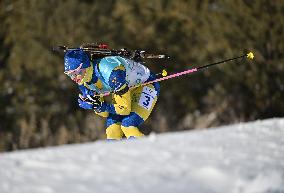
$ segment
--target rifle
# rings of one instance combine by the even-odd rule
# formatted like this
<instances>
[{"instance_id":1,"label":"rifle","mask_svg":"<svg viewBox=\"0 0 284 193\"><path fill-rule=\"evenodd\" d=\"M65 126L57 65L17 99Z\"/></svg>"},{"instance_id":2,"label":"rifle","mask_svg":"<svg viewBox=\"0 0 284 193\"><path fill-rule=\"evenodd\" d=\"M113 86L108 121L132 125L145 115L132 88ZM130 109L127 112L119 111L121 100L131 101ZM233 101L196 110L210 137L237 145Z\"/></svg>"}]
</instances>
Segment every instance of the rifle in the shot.
<instances>
[{"instance_id":1,"label":"rifle","mask_svg":"<svg viewBox=\"0 0 284 193\"><path fill-rule=\"evenodd\" d=\"M163 55L159 54L158 55L154 54L149 54L142 50L137 50L131 51L124 48L118 50L114 49L109 49L107 45L105 44L89 43L85 43L87 44L83 44L79 47L72 48L65 46L59 46L53 47L53 51L60 52L65 52L74 50L78 50L80 49L84 51L88 54L89 54L90 58L92 61L97 58L100 58L108 56L119 56L128 58L137 61L141 61L141 59L169 59L170 57L166 55L162 54Z\"/></svg>"}]
</instances>

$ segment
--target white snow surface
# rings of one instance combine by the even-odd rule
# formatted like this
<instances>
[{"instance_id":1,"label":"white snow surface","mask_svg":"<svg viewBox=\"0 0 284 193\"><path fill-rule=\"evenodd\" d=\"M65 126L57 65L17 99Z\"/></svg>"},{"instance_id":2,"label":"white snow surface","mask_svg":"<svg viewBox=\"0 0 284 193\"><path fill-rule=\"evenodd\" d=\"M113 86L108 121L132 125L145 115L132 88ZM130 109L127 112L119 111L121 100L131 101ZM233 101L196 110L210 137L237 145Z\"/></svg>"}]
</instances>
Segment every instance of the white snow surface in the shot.
<instances>
[{"instance_id":1,"label":"white snow surface","mask_svg":"<svg viewBox=\"0 0 284 193\"><path fill-rule=\"evenodd\" d=\"M200 130L177 132L156 135L154 134L139 140L127 140L116 142L98 141L91 143L18 151L0 154L0 193L7 193L284 193L284 119L279 118L247 123L243 123L206 130Z\"/></svg>"}]
</instances>

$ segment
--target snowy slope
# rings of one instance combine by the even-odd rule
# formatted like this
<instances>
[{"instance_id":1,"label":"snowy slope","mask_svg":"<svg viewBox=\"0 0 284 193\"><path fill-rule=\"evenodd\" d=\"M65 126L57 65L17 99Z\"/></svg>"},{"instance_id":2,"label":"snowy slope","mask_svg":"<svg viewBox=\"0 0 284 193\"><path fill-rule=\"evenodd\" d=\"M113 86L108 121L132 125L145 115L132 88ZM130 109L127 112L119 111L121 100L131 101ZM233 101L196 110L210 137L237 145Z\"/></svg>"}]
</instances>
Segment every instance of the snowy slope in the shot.
<instances>
[{"instance_id":1,"label":"snowy slope","mask_svg":"<svg viewBox=\"0 0 284 193\"><path fill-rule=\"evenodd\" d=\"M139 140L112 142L99 141L92 143L31 150L0 154L0 193L7 193L139 193L178 193L182 192L203 193L284 193L284 119L271 119L269 120L235 125L208 130L201 130L155 135Z\"/></svg>"}]
</instances>

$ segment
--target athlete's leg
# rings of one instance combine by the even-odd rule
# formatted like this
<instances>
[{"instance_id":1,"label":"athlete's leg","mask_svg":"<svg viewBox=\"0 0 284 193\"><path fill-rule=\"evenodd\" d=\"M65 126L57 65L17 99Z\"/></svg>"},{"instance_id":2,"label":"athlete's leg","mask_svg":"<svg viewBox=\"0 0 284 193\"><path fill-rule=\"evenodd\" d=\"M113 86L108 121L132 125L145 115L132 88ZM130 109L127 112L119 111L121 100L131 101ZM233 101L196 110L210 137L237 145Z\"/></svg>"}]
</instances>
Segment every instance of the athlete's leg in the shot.
<instances>
[{"instance_id":1,"label":"athlete's leg","mask_svg":"<svg viewBox=\"0 0 284 193\"><path fill-rule=\"evenodd\" d=\"M142 87L138 87L138 88L132 91L132 102L131 107L132 107L130 115L126 116L123 118L121 128L124 134L127 138L135 137L141 137L145 135L137 128L139 127L149 116L153 109L157 101L160 90L159 88L159 84L152 84Z\"/></svg>"},{"instance_id":2,"label":"athlete's leg","mask_svg":"<svg viewBox=\"0 0 284 193\"><path fill-rule=\"evenodd\" d=\"M122 116L112 114L111 113L107 119L106 124L106 135L108 140L120 140L122 138L123 134L122 129L121 131L121 126Z\"/></svg>"},{"instance_id":3,"label":"athlete's leg","mask_svg":"<svg viewBox=\"0 0 284 193\"><path fill-rule=\"evenodd\" d=\"M141 117L134 112L131 112L128 116L124 116L126 117L122 120L121 128L124 134L127 138L134 137L136 137L135 138L144 136L144 134L139 131L138 126L142 124L144 121Z\"/></svg>"}]
</instances>

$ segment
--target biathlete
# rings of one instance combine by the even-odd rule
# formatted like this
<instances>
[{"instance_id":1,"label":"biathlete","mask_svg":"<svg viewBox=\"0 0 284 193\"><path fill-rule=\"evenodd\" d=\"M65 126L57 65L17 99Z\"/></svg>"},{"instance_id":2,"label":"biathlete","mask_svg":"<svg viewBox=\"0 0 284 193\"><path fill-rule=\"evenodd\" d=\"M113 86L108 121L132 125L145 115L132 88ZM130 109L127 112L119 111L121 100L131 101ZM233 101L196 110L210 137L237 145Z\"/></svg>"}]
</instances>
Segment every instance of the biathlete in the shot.
<instances>
[{"instance_id":1,"label":"biathlete","mask_svg":"<svg viewBox=\"0 0 284 193\"><path fill-rule=\"evenodd\" d=\"M84 109L90 109L94 110L96 114L107 118L106 123L106 138L110 140L121 140L124 135L127 139L132 138L138 138L145 135L139 130L139 126L148 118L154 107L157 101L160 91L159 83L155 83L144 86L140 86L130 90L129 87L153 80L157 77L149 69L139 62L124 57L116 56L107 56L90 60L90 55L81 49L77 49L66 51L64 58L64 73L69 76L72 80L78 84L81 92L78 99L79 106ZM112 103L105 102L104 97L97 97L98 94L102 94L108 92L112 92Z\"/></svg>"}]
</instances>

